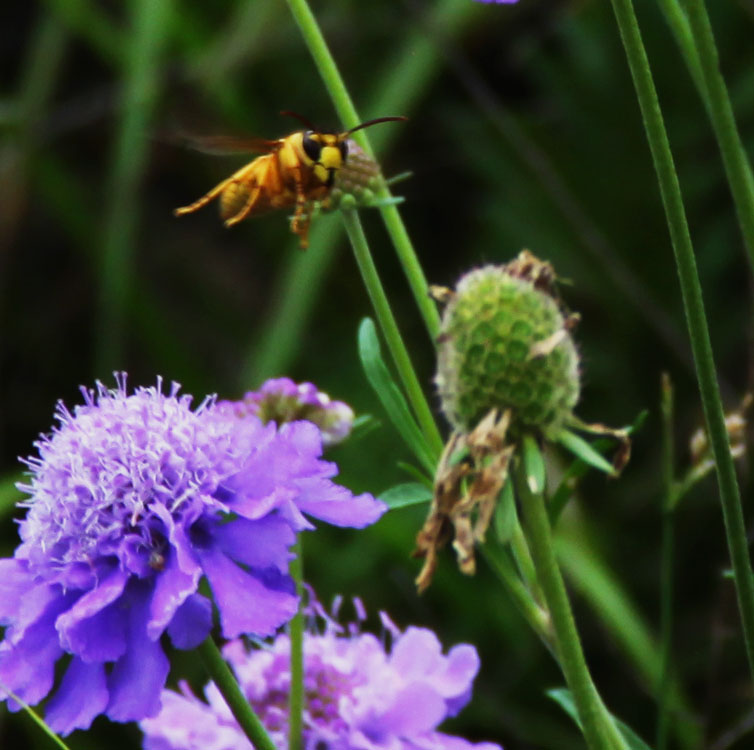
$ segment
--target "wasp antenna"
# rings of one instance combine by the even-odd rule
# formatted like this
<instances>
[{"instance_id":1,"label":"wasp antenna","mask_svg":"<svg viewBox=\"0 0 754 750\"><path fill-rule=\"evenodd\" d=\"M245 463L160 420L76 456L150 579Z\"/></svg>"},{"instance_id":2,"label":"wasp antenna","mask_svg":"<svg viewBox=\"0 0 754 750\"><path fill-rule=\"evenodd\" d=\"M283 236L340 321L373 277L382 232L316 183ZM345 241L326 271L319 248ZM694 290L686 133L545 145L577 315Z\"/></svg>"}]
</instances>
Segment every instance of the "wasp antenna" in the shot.
<instances>
[{"instance_id":1,"label":"wasp antenna","mask_svg":"<svg viewBox=\"0 0 754 750\"><path fill-rule=\"evenodd\" d=\"M346 134L350 134L356 131L382 122L399 121L406 121L409 119L405 116L390 116L384 117L377 118L364 122L357 126L347 131Z\"/></svg>"},{"instance_id":2,"label":"wasp antenna","mask_svg":"<svg viewBox=\"0 0 754 750\"><path fill-rule=\"evenodd\" d=\"M317 131L317 128L306 118L300 114L293 111L287 110L280 111L280 115L293 117L297 119L303 123L308 129L313 131Z\"/></svg>"}]
</instances>

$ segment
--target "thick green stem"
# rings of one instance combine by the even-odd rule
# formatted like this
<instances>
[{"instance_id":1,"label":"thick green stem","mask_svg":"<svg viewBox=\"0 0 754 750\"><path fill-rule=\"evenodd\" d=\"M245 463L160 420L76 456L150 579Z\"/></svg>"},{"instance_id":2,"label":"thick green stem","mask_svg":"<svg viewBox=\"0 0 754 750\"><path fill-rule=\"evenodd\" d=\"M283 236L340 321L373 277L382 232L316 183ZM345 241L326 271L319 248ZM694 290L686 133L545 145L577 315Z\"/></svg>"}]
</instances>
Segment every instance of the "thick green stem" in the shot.
<instances>
[{"instance_id":1,"label":"thick green stem","mask_svg":"<svg viewBox=\"0 0 754 750\"><path fill-rule=\"evenodd\" d=\"M278 750L259 719L251 707L210 634L198 648L199 653L211 678L219 690L239 724L241 728L256 750Z\"/></svg>"},{"instance_id":2,"label":"thick green stem","mask_svg":"<svg viewBox=\"0 0 754 750\"><path fill-rule=\"evenodd\" d=\"M294 557L289 566L289 572L296 585L296 590L299 600L298 611L289 623L288 628L290 643L290 666L291 682L289 698L289 739L288 750L302 750L303 714L305 697L304 692L304 676L303 653L304 628L303 601L303 577L302 542L300 534L293 549Z\"/></svg>"},{"instance_id":3,"label":"thick green stem","mask_svg":"<svg viewBox=\"0 0 754 750\"><path fill-rule=\"evenodd\" d=\"M340 118L346 128L352 128L361 123L351 98L314 16L305 0L287 0L292 13L318 69ZM385 223L430 336L434 342L439 333L439 316L433 300L429 297L427 281L399 213L394 205L380 207ZM354 138L369 155L375 157L365 131L354 133ZM385 187L377 195L381 198L391 198L389 188Z\"/></svg>"},{"instance_id":4,"label":"thick green stem","mask_svg":"<svg viewBox=\"0 0 754 750\"><path fill-rule=\"evenodd\" d=\"M537 574L552 621L561 668L572 694L583 733L590 750L600 750L626 748L625 742L608 714L591 678L584 656L562 576L556 558L548 515L542 493L532 493L528 483L525 471L520 460L515 466L516 486L525 519L530 546Z\"/></svg>"},{"instance_id":5,"label":"thick green stem","mask_svg":"<svg viewBox=\"0 0 754 750\"><path fill-rule=\"evenodd\" d=\"M421 428L430 446L439 456L443 448L441 437L412 365L409 355L402 338L368 247L367 240L357 213L351 210L343 210L342 213L347 233L358 265L378 321L406 392Z\"/></svg>"},{"instance_id":6,"label":"thick green stem","mask_svg":"<svg viewBox=\"0 0 754 750\"><path fill-rule=\"evenodd\" d=\"M650 68L631 0L612 0L613 6L634 82L657 175L674 251L709 440L715 462L728 545L730 551L750 670L754 676L754 578L749 557L740 494L728 440L698 274L678 180Z\"/></svg>"}]
</instances>

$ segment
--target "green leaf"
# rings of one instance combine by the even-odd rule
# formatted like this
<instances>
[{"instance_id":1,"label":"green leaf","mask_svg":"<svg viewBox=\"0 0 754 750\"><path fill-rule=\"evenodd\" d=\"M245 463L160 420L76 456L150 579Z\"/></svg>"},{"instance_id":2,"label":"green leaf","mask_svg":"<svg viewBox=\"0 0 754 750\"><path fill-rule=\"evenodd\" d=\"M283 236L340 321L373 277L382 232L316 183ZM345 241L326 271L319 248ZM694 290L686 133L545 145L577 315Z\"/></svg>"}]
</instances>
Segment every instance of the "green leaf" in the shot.
<instances>
[{"instance_id":1,"label":"green leaf","mask_svg":"<svg viewBox=\"0 0 754 750\"><path fill-rule=\"evenodd\" d=\"M498 541L502 544L506 544L511 538L516 525L517 515L512 481L509 479L503 486L500 492L493 519L494 526Z\"/></svg>"},{"instance_id":2,"label":"green leaf","mask_svg":"<svg viewBox=\"0 0 754 750\"><path fill-rule=\"evenodd\" d=\"M433 485L433 479L419 468L407 462L398 461L397 466L410 476L417 480L421 484L430 487Z\"/></svg>"},{"instance_id":3,"label":"green leaf","mask_svg":"<svg viewBox=\"0 0 754 750\"><path fill-rule=\"evenodd\" d=\"M411 482L397 485L387 490L379 495L379 499L386 503L392 509L426 503L432 500L433 493L432 489L424 484Z\"/></svg>"},{"instance_id":4,"label":"green leaf","mask_svg":"<svg viewBox=\"0 0 754 750\"><path fill-rule=\"evenodd\" d=\"M544 491L546 478L545 473L545 464L539 446L533 436L529 434L525 434L523 438L523 461L529 489L533 494L540 494Z\"/></svg>"},{"instance_id":5,"label":"green leaf","mask_svg":"<svg viewBox=\"0 0 754 750\"><path fill-rule=\"evenodd\" d=\"M374 323L370 318L364 318L360 324L358 334L358 346L361 363L368 381L376 393L390 420L413 453L430 475L434 475L436 464L436 458L415 420L402 393L392 378L382 357Z\"/></svg>"},{"instance_id":6,"label":"green leaf","mask_svg":"<svg viewBox=\"0 0 754 750\"><path fill-rule=\"evenodd\" d=\"M563 708L563 709L581 729L581 726L572 696L571 691L566 688L557 688L546 691L546 694ZM610 715L616 726L626 742L630 750L653 750L648 744L626 724L611 714Z\"/></svg>"},{"instance_id":7,"label":"green leaf","mask_svg":"<svg viewBox=\"0 0 754 750\"><path fill-rule=\"evenodd\" d=\"M558 438L558 442L576 456L587 464L610 475L615 474L612 464L605 459L595 448L578 435L568 430L563 429Z\"/></svg>"}]
</instances>

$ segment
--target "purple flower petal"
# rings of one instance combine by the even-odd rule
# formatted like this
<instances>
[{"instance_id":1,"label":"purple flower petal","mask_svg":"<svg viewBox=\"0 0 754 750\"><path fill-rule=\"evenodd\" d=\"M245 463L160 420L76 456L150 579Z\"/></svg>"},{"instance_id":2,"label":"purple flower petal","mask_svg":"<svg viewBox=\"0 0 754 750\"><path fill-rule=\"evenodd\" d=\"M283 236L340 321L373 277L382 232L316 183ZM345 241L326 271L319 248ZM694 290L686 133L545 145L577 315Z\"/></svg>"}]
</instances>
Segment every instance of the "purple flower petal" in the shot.
<instances>
[{"instance_id":1,"label":"purple flower petal","mask_svg":"<svg viewBox=\"0 0 754 750\"><path fill-rule=\"evenodd\" d=\"M6 641L0 644L0 696L8 695L6 691L10 691L27 704L33 704L45 697L52 687L54 678L54 664L63 652L59 644L54 624L58 614L70 604L70 597L61 596L49 603L41 615L25 629L20 637L12 642ZM14 700L8 700L10 710L17 710L18 706Z\"/></svg>"},{"instance_id":2,"label":"purple flower petal","mask_svg":"<svg viewBox=\"0 0 754 750\"><path fill-rule=\"evenodd\" d=\"M123 591L129 575L123 570L115 570L95 588L80 597L73 607L58 617L56 625L60 638L60 642L64 649L79 656L86 662L101 662L115 660L124 653L126 646L125 622L117 602Z\"/></svg>"},{"instance_id":3,"label":"purple flower petal","mask_svg":"<svg viewBox=\"0 0 754 750\"><path fill-rule=\"evenodd\" d=\"M296 500L297 507L303 512L334 525L362 528L375 522L387 511L387 505L368 494L353 496L350 491L325 479L314 478L299 481L301 493Z\"/></svg>"},{"instance_id":4,"label":"purple flower petal","mask_svg":"<svg viewBox=\"0 0 754 750\"><path fill-rule=\"evenodd\" d=\"M177 611L187 599L196 592L199 580L202 572L200 566L195 564L193 572L187 573L180 569L176 552L171 548L164 563L164 567L157 576L150 606L150 619L147 625L147 634L150 639L156 640L168 626Z\"/></svg>"},{"instance_id":5,"label":"purple flower petal","mask_svg":"<svg viewBox=\"0 0 754 750\"><path fill-rule=\"evenodd\" d=\"M193 594L180 606L168 627L168 633L175 648L185 650L193 649L206 639L210 632L212 624L212 607L210 601L201 594Z\"/></svg>"},{"instance_id":6,"label":"purple flower petal","mask_svg":"<svg viewBox=\"0 0 754 750\"><path fill-rule=\"evenodd\" d=\"M227 523L217 525L211 534L217 541L218 547L230 558L253 568L276 567L282 572L287 572L289 562L293 557L289 550L295 541L295 535L289 524L279 516L269 515L257 521L250 521L244 518L239 518Z\"/></svg>"},{"instance_id":7,"label":"purple flower petal","mask_svg":"<svg viewBox=\"0 0 754 750\"><path fill-rule=\"evenodd\" d=\"M108 686L110 697L106 712L112 720L124 722L136 720L155 715L160 709L160 693L164 686L169 669L169 663L159 642L149 638L146 631L149 614L150 592L142 586L139 590L132 591L128 597L131 605L128 611L127 648L123 656L117 661L108 677Z\"/></svg>"},{"instance_id":8,"label":"purple flower petal","mask_svg":"<svg viewBox=\"0 0 754 750\"><path fill-rule=\"evenodd\" d=\"M50 587L45 584L35 586L32 576L18 560L11 558L9 559L0 559L0 625L8 625L15 622L17 627L22 627L21 622L32 622L39 614L39 607L37 603L41 602L41 610L45 607L52 595ZM22 610L26 610L25 616L21 615Z\"/></svg>"},{"instance_id":9,"label":"purple flower petal","mask_svg":"<svg viewBox=\"0 0 754 750\"><path fill-rule=\"evenodd\" d=\"M277 628L291 618L297 609L297 600L292 585L287 585L288 591L270 587L258 577L247 572L216 548L211 547L201 552L202 564L210 584L219 610L223 633L227 638L233 638L243 633L253 633L264 636L273 634Z\"/></svg>"},{"instance_id":10,"label":"purple flower petal","mask_svg":"<svg viewBox=\"0 0 754 750\"><path fill-rule=\"evenodd\" d=\"M61 683L47 705L44 718L52 730L61 735L67 735L76 729L87 729L97 715L104 711L109 699L106 683L104 666L100 664L88 664L74 657L68 667Z\"/></svg>"}]
</instances>

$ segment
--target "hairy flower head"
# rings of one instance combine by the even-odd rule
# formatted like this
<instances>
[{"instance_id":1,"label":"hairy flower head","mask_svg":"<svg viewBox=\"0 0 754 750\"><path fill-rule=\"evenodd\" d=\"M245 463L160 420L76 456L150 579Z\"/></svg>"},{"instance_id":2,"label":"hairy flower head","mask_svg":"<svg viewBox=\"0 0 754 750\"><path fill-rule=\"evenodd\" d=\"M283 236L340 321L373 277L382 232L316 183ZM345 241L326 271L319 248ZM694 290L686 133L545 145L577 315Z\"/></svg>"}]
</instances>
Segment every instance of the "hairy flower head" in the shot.
<instances>
[{"instance_id":1,"label":"hairy flower head","mask_svg":"<svg viewBox=\"0 0 754 750\"><path fill-rule=\"evenodd\" d=\"M165 395L160 387L140 388L128 395L123 375L112 392L99 383L95 392L83 388L84 402L71 412L60 403L56 415L58 426L36 443L38 454L26 460L32 478L20 488L30 496L21 504L29 509L19 528L22 541L12 559L0 560L0 625L7 626L0 648L0 688L33 705L53 691L55 662L67 654L68 666L46 708L47 722L61 734L87 727L100 712L119 722L156 714L169 665L159 640L166 631L175 647L194 648L209 634L212 616L211 602L197 591L201 577L208 579L226 638L245 633L269 635L295 613L297 601L287 570L296 531L313 528L304 513L338 525L362 527L376 520L386 507L368 495L355 496L330 481L337 467L321 460L320 430L308 422L263 425L257 418L231 419L208 398L192 411L190 396L180 396L177 384Z\"/></svg>"},{"instance_id":2,"label":"hairy flower head","mask_svg":"<svg viewBox=\"0 0 754 750\"><path fill-rule=\"evenodd\" d=\"M304 686L306 695L303 738L305 747L313 750L501 750L492 743L474 744L436 730L442 720L459 712L470 698L472 683L480 667L475 647L465 644L455 646L445 655L435 634L428 629L411 627L401 632L383 614L383 620L392 633L392 649L386 649L385 640L360 631L356 624L343 630L330 621L322 633L311 625L304 638ZM140 722L145 735L143 750L252 750L213 682L204 689L206 703L193 695L187 685L181 685L181 693L164 691L162 711L155 717ZM291 684L289 636L281 634L266 648L250 650L239 640L229 643L223 650L246 696L276 745L283 750L287 747L288 699Z\"/></svg>"}]
</instances>

